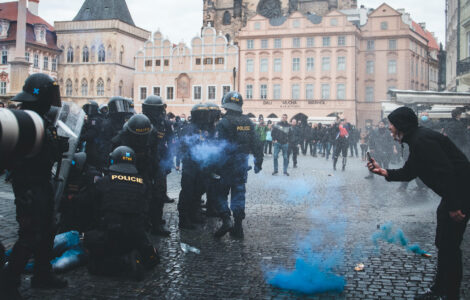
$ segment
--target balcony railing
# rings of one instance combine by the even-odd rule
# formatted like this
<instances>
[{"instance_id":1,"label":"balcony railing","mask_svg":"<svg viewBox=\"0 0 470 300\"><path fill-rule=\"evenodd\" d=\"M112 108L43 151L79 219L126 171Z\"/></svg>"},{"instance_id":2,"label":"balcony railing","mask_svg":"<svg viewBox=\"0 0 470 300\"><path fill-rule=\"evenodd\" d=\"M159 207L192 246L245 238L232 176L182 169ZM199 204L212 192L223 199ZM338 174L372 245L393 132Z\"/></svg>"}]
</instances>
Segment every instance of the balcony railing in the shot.
<instances>
[{"instance_id":1,"label":"balcony railing","mask_svg":"<svg viewBox=\"0 0 470 300\"><path fill-rule=\"evenodd\" d=\"M470 57L468 57L458 62L457 67L457 75L460 76L465 74L470 73Z\"/></svg>"}]
</instances>

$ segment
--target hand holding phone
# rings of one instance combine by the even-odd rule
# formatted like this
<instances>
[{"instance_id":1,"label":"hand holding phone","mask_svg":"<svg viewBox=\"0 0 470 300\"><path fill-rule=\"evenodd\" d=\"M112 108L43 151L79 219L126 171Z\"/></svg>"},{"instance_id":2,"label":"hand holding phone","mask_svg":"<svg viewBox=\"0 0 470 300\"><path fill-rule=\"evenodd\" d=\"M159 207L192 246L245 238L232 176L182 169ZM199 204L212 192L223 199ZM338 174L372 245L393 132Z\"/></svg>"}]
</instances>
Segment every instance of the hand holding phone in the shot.
<instances>
[{"instance_id":1,"label":"hand holding phone","mask_svg":"<svg viewBox=\"0 0 470 300\"><path fill-rule=\"evenodd\" d=\"M373 160L371 156L369 150L366 154L367 158L367 160L371 163L373 163Z\"/></svg>"}]
</instances>

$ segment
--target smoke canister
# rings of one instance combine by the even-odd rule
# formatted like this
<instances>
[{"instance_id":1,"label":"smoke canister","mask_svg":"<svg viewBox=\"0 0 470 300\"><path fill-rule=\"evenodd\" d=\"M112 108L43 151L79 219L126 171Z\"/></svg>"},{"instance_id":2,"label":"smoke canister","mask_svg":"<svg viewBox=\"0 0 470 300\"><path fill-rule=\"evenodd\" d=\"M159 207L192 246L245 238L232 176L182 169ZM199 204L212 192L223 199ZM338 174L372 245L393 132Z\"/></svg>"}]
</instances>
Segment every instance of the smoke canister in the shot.
<instances>
[{"instance_id":1,"label":"smoke canister","mask_svg":"<svg viewBox=\"0 0 470 300\"><path fill-rule=\"evenodd\" d=\"M5 166L10 163L16 158L31 157L37 154L41 149L45 132L43 119L36 112L25 110L13 110L0 108L0 166Z\"/></svg>"}]
</instances>

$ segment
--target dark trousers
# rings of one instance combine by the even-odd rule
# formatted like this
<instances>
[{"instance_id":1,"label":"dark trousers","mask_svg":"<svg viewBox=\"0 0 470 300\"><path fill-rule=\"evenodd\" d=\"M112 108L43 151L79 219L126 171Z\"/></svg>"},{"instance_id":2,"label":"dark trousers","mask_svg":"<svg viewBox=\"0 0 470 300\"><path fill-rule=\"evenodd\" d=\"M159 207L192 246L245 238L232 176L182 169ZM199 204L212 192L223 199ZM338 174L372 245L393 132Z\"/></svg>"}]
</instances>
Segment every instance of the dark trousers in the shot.
<instances>
[{"instance_id":1,"label":"dark trousers","mask_svg":"<svg viewBox=\"0 0 470 300\"><path fill-rule=\"evenodd\" d=\"M265 141L264 146L264 153L267 154L272 154L272 146L273 142L271 141Z\"/></svg>"},{"instance_id":2,"label":"dark trousers","mask_svg":"<svg viewBox=\"0 0 470 300\"><path fill-rule=\"evenodd\" d=\"M317 150L317 142L313 141L310 141L309 144L310 155L315 156L316 156Z\"/></svg>"},{"instance_id":3,"label":"dark trousers","mask_svg":"<svg viewBox=\"0 0 470 300\"><path fill-rule=\"evenodd\" d=\"M297 158L299 154L299 147L300 146L296 145L289 144L288 149L288 158L290 161L290 157L292 154L293 167L297 166Z\"/></svg>"},{"instance_id":4,"label":"dark trousers","mask_svg":"<svg viewBox=\"0 0 470 300\"><path fill-rule=\"evenodd\" d=\"M436 238L435 243L438 250L437 272L434 285L431 289L438 293L448 296L448 299L459 299L461 282L463 277L462 256L462 252L460 248L469 218L468 213L465 222L458 223L452 220L446 208L441 204L437 211L437 221Z\"/></svg>"},{"instance_id":5,"label":"dark trousers","mask_svg":"<svg viewBox=\"0 0 470 300\"><path fill-rule=\"evenodd\" d=\"M151 192L149 196L150 199L149 204L149 218L153 228L155 228L161 225L163 218L163 212L164 204L166 196L166 175L159 171L152 180L151 188L152 188Z\"/></svg>"},{"instance_id":6,"label":"dark trousers","mask_svg":"<svg viewBox=\"0 0 470 300\"><path fill-rule=\"evenodd\" d=\"M245 194L246 192L245 183L224 183L223 181L217 186L218 194L218 202L219 206L218 209L221 217L230 216L232 211L234 219L239 219L243 220L245 217ZM228 197L231 193L230 209L228 203Z\"/></svg>"},{"instance_id":7,"label":"dark trousers","mask_svg":"<svg viewBox=\"0 0 470 300\"><path fill-rule=\"evenodd\" d=\"M204 175L196 169L190 168L183 168L183 171L181 181L181 190L179 196L178 207L177 205L180 218L184 216L190 217L196 212L200 211L201 197L205 193L204 180Z\"/></svg>"},{"instance_id":8,"label":"dark trousers","mask_svg":"<svg viewBox=\"0 0 470 300\"><path fill-rule=\"evenodd\" d=\"M303 156L304 155L306 155L309 142L307 140L303 140L301 143L301 148Z\"/></svg>"},{"instance_id":9,"label":"dark trousers","mask_svg":"<svg viewBox=\"0 0 470 300\"><path fill-rule=\"evenodd\" d=\"M357 143L355 142L351 142L350 147L350 151L351 157L353 157L355 152L355 156L358 157L358 150Z\"/></svg>"},{"instance_id":10,"label":"dark trousers","mask_svg":"<svg viewBox=\"0 0 470 300\"><path fill-rule=\"evenodd\" d=\"M364 159L366 159L366 153L368 149L368 145L366 144L360 144L361 152L361 157Z\"/></svg>"},{"instance_id":11,"label":"dark trousers","mask_svg":"<svg viewBox=\"0 0 470 300\"><path fill-rule=\"evenodd\" d=\"M13 286L18 286L20 282L20 276L24 269L29 259L33 256L35 260L34 274L40 276L47 275L51 270L50 260L52 256L53 241L55 236L54 219L53 189L51 183L47 181L30 183L26 183L20 179L14 179L13 184L13 190L15 195L15 199L17 219L19 226L18 239L14 246L10 257L7 271L8 279Z\"/></svg>"}]
</instances>

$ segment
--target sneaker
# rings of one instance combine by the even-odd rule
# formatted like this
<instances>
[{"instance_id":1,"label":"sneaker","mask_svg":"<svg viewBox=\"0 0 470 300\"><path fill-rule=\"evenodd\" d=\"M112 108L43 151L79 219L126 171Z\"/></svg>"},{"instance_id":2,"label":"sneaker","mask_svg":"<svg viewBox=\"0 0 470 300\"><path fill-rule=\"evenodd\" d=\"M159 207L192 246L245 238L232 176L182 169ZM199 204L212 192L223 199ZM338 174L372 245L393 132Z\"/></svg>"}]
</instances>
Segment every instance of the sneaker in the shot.
<instances>
[{"instance_id":1,"label":"sneaker","mask_svg":"<svg viewBox=\"0 0 470 300\"><path fill-rule=\"evenodd\" d=\"M428 289L425 293L417 295L414 299L417 300L443 300L447 298L447 297L441 295L432 291L433 290Z\"/></svg>"},{"instance_id":2,"label":"sneaker","mask_svg":"<svg viewBox=\"0 0 470 300\"><path fill-rule=\"evenodd\" d=\"M274 171L272 174L273 176L278 174L278 171Z\"/></svg>"},{"instance_id":3,"label":"sneaker","mask_svg":"<svg viewBox=\"0 0 470 300\"><path fill-rule=\"evenodd\" d=\"M287 172L284 172L285 177L286 176L290 176L291 175Z\"/></svg>"},{"instance_id":4,"label":"sneaker","mask_svg":"<svg viewBox=\"0 0 470 300\"><path fill-rule=\"evenodd\" d=\"M67 281L63 279L58 277L51 271L50 273L40 276L41 275L36 275L31 278L31 287L35 289L58 289L67 287L68 283Z\"/></svg>"},{"instance_id":5,"label":"sneaker","mask_svg":"<svg viewBox=\"0 0 470 300\"><path fill-rule=\"evenodd\" d=\"M219 238L223 236L227 233L231 231L233 227L233 223L231 217L227 216L229 217L226 217L222 218L222 224L220 228L216 230L215 234L214 232L214 237Z\"/></svg>"}]
</instances>

